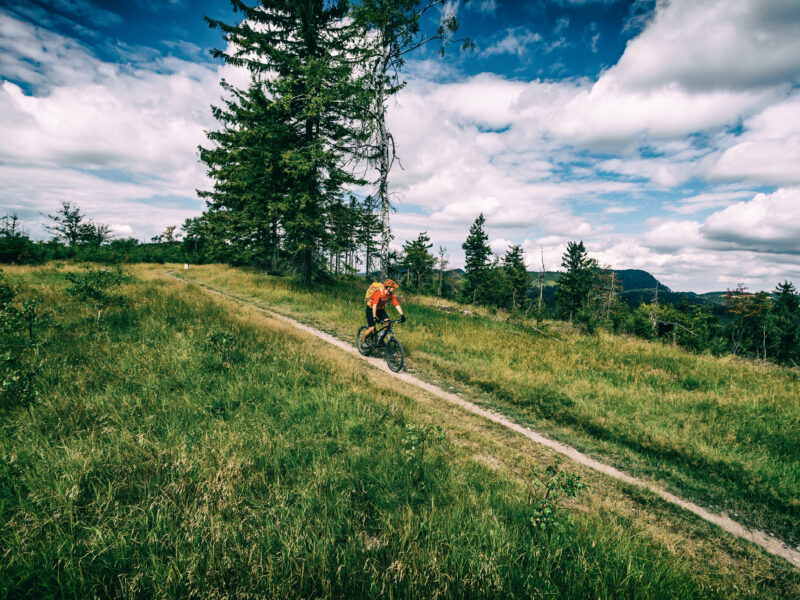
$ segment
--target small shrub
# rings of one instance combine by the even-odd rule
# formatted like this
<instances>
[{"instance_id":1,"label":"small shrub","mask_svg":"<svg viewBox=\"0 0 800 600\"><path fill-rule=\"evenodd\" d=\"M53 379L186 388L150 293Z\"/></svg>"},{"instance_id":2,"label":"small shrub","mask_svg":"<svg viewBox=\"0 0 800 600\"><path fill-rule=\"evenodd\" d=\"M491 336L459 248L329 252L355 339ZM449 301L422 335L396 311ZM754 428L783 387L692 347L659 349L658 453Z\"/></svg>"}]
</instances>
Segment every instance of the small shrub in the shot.
<instances>
[{"instance_id":1,"label":"small shrub","mask_svg":"<svg viewBox=\"0 0 800 600\"><path fill-rule=\"evenodd\" d=\"M0 355L0 409L7 409L17 407L26 407L30 413L30 405L36 400L35 379L38 370L33 368L19 357L8 351Z\"/></svg>"},{"instance_id":2,"label":"small shrub","mask_svg":"<svg viewBox=\"0 0 800 600\"><path fill-rule=\"evenodd\" d=\"M85 301L93 303L97 310L97 320L100 320L102 311L107 307L113 304L119 306L127 304L127 298L110 292L124 283L129 279L129 275L123 271L121 267L117 266L112 269L92 269L88 267L84 267L81 272L67 274L66 276L70 284L65 291L69 295Z\"/></svg>"},{"instance_id":3,"label":"small shrub","mask_svg":"<svg viewBox=\"0 0 800 600\"><path fill-rule=\"evenodd\" d=\"M441 427L427 424L407 423L402 436L403 452L407 462L415 471L415 483L424 485L425 467L425 458L426 448L434 444L443 442L446 437Z\"/></svg>"},{"instance_id":4,"label":"small shrub","mask_svg":"<svg viewBox=\"0 0 800 600\"><path fill-rule=\"evenodd\" d=\"M542 531L551 530L559 526L560 500L564 498L573 498L589 486L582 481L580 476L570 472L561 470L560 464L556 463L546 468L544 481L534 479L530 484L529 504L531 508L530 524L535 529Z\"/></svg>"}]
</instances>

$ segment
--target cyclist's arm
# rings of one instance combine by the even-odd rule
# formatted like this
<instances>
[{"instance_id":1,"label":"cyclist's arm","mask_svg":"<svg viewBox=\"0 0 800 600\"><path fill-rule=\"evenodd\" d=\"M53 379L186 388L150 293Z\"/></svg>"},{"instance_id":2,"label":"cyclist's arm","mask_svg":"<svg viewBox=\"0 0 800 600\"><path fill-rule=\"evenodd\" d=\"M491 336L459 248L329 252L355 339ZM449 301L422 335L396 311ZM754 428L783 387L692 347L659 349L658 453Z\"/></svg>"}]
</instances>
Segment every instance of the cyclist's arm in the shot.
<instances>
[{"instance_id":1,"label":"cyclist's arm","mask_svg":"<svg viewBox=\"0 0 800 600\"><path fill-rule=\"evenodd\" d=\"M403 316L403 311L396 297L392 293L392 303L395 308L401 317Z\"/></svg>"},{"instance_id":2,"label":"cyclist's arm","mask_svg":"<svg viewBox=\"0 0 800 600\"><path fill-rule=\"evenodd\" d=\"M380 298L380 291L376 290L373 294L370 301L372 310L373 318L377 320L377 305Z\"/></svg>"}]
</instances>

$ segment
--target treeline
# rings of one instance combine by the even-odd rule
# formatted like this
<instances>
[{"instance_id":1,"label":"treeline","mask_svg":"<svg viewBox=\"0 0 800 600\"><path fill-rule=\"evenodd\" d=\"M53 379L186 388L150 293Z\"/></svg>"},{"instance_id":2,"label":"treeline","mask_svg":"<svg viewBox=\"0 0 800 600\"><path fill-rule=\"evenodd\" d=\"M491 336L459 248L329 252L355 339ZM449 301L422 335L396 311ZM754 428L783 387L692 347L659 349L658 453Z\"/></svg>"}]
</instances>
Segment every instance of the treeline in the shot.
<instances>
[{"instance_id":1,"label":"treeline","mask_svg":"<svg viewBox=\"0 0 800 600\"><path fill-rule=\"evenodd\" d=\"M721 320L709 304L690 304L685 297L677 304L659 302L657 285L651 301L632 308L622 298L623 289L613 270L599 266L596 259L590 257L582 241L568 243L562 258L554 299L548 303L543 268L539 276L531 278L526 269L522 247L512 244L503 257L495 257L489 247L484 218L481 214L473 224L462 247L465 252L465 271L462 277L446 272L447 265L442 249L438 258L430 252L433 246L425 232L404 245L404 252L393 265L393 275L408 289L509 311L517 315L569 321L591 333L599 328L652 340L661 340L696 352L729 353L763 359L796 366L800 363L800 297L792 282L779 283L773 292L751 293L742 285L725 293L724 310Z\"/></svg>"},{"instance_id":2,"label":"treeline","mask_svg":"<svg viewBox=\"0 0 800 600\"><path fill-rule=\"evenodd\" d=\"M530 277L521 245L511 245L502 258L492 254L482 214L474 221L462 246L466 257L463 275L449 268L447 251L440 245L434 255L434 245L426 231L403 244L401 252L390 251L386 265L387 275L399 281L404 290L505 310L516 316L569 321L591 333L598 328L678 345L696 352L729 353L796 365L800 362L800 297L792 282L779 283L773 292L750 293L743 285L726 292L722 311L707 303L689 303L684 296L678 304L659 301L660 286L655 285L651 299L633 308L623 299L624 290L613 269L601 267L588 253L582 241L567 243L555 287L545 281L545 271ZM133 239L113 240L109 228L86 217L77 206L65 201L46 227L55 236L48 242L30 240L15 215L0 217L0 263L37 264L52 260L70 260L109 263L138 262L188 262L199 264L214 262L270 268L271 255L265 261L230 243L225 244L197 229L197 219L188 219L180 232L173 225L144 245ZM377 257L376 218L369 220L357 212L362 203L353 197L331 237L336 241L320 266L328 276L353 275ZM377 271L366 272L367 282L380 276Z\"/></svg>"},{"instance_id":3,"label":"treeline","mask_svg":"<svg viewBox=\"0 0 800 600\"><path fill-rule=\"evenodd\" d=\"M134 238L114 239L110 227L87 218L79 207L66 201L54 215L47 215L52 223L46 227L54 237L48 241L34 241L23 228L17 216L12 214L0 217L0 263L36 265L55 260L72 260L111 264L145 262L155 263L176 262L205 263L205 256L185 241L180 241L176 226L170 226L160 235L152 239L150 243L141 243Z\"/></svg>"}]
</instances>

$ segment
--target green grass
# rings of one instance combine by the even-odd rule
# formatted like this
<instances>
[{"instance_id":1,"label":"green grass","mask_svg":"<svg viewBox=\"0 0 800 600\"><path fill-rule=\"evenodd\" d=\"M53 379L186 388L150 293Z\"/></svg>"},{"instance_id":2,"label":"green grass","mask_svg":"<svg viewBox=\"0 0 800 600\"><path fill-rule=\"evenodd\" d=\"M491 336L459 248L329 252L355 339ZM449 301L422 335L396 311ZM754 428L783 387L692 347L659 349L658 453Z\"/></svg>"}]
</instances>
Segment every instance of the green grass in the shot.
<instances>
[{"instance_id":1,"label":"green grass","mask_svg":"<svg viewBox=\"0 0 800 600\"><path fill-rule=\"evenodd\" d=\"M52 269L16 269L10 278L58 309L40 352L39 396L30 413L22 408L4 411L0 424L0 597L395 598L439 597L690 598L785 596L798 582L757 577L748 589L740 589L712 564L699 571L689 557L669 551L643 534L636 524L579 513L562 513L549 533L531 527L526 489L507 473L478 464L446 437L429 440L423 454L407 453L410 432L427 426L414 401L369 383L353 369L333 361L319 345L255 322L189 286L142 277L123 287L130 305L108 311L99 325L94 310L63 295L64 275Z\"/></svg>"},{"instance_id":2,"label":"green grass","mask_svg":"<svg viewBox=\"0 0 800 600\"><path fill-rule=\"evenodd\" d=\"M435 308L431 298L409 297L402 301L410 322L397 331L406 348L409 366L429 378L443 381L516 418L632 473L661 482L678 493L745 522L778 535L794 545L800 544L800 375L799 371L750 361L693 354L658 343L609 335L583 336L550 325L546 336L534 330L532 323L446 313ZM243 297L254 299L350 340L363 319L363 282L340 283L307 290L287 280L224 266L193 267L186 276Z\"/></svg>"}]
</instances>

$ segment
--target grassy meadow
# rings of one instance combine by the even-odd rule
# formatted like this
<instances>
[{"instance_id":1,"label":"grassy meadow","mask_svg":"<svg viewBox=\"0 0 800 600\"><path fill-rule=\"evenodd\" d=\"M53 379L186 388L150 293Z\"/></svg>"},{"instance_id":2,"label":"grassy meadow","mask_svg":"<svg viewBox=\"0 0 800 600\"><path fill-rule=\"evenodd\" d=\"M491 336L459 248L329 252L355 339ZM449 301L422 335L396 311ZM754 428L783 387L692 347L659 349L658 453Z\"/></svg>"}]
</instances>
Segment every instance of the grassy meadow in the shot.
<instances>
[{"instance_id":1,"label":"grassy meadow","mask_svg":"<svg viewBox=\"0 0 800 600\"><path fill-rule=\"evenodd\" d=\"M685 497L781 537L793 545L800 545L800 371L767 364L690 353L664 344L600 333L594 336L580 335L554 322L535 328L533 322L482 314L471 316L436 309L434 298L401 295L401 302L410 321L397 330L407 352L407 366L422 376L471 395L475 399L631 473L658 482ZM223 266L194 267L180 276L265 305L351 341L363 318L363 281L333 284L308 291L288 280Z\"/></svg>"},{"instance_id":2,"label":"grassy meadow","mask_svg":"<svg viewBox=\"0 0 800 600\"><path fill-rule=\"evenodd\" d=\"M631 493L619 501L636 503L642 519L596 510L617 492L590 489L554 509L541 526L541 490L513 470L498 466L504 432L458 434L471 420L462 415L441 431L442 407L395 388L354 358L336 355L317 342L238 304L212 298L196 287L162 277L155 268L139 267L120 293L127 300L107 309L98 322L95 307L64 294L67 267L7 268L4 273L23 298L39 297L50 316L38 333L36 399L29 407L3 406L0 426L0 597L384 598L658 598L789 597L800 593L800 575L738 540L708 541L717 534L708 525L687 520L685 533L674 534L669 511ZM546 486L548 458L512 447L507 458ZM264 289L281 289L249 274L215 268L203 274L238 278ZM420 317L404 336L421 365L415 343L424 325ZM507 445L524 443L510 435Z\"/></svg>"}]
</instances>

